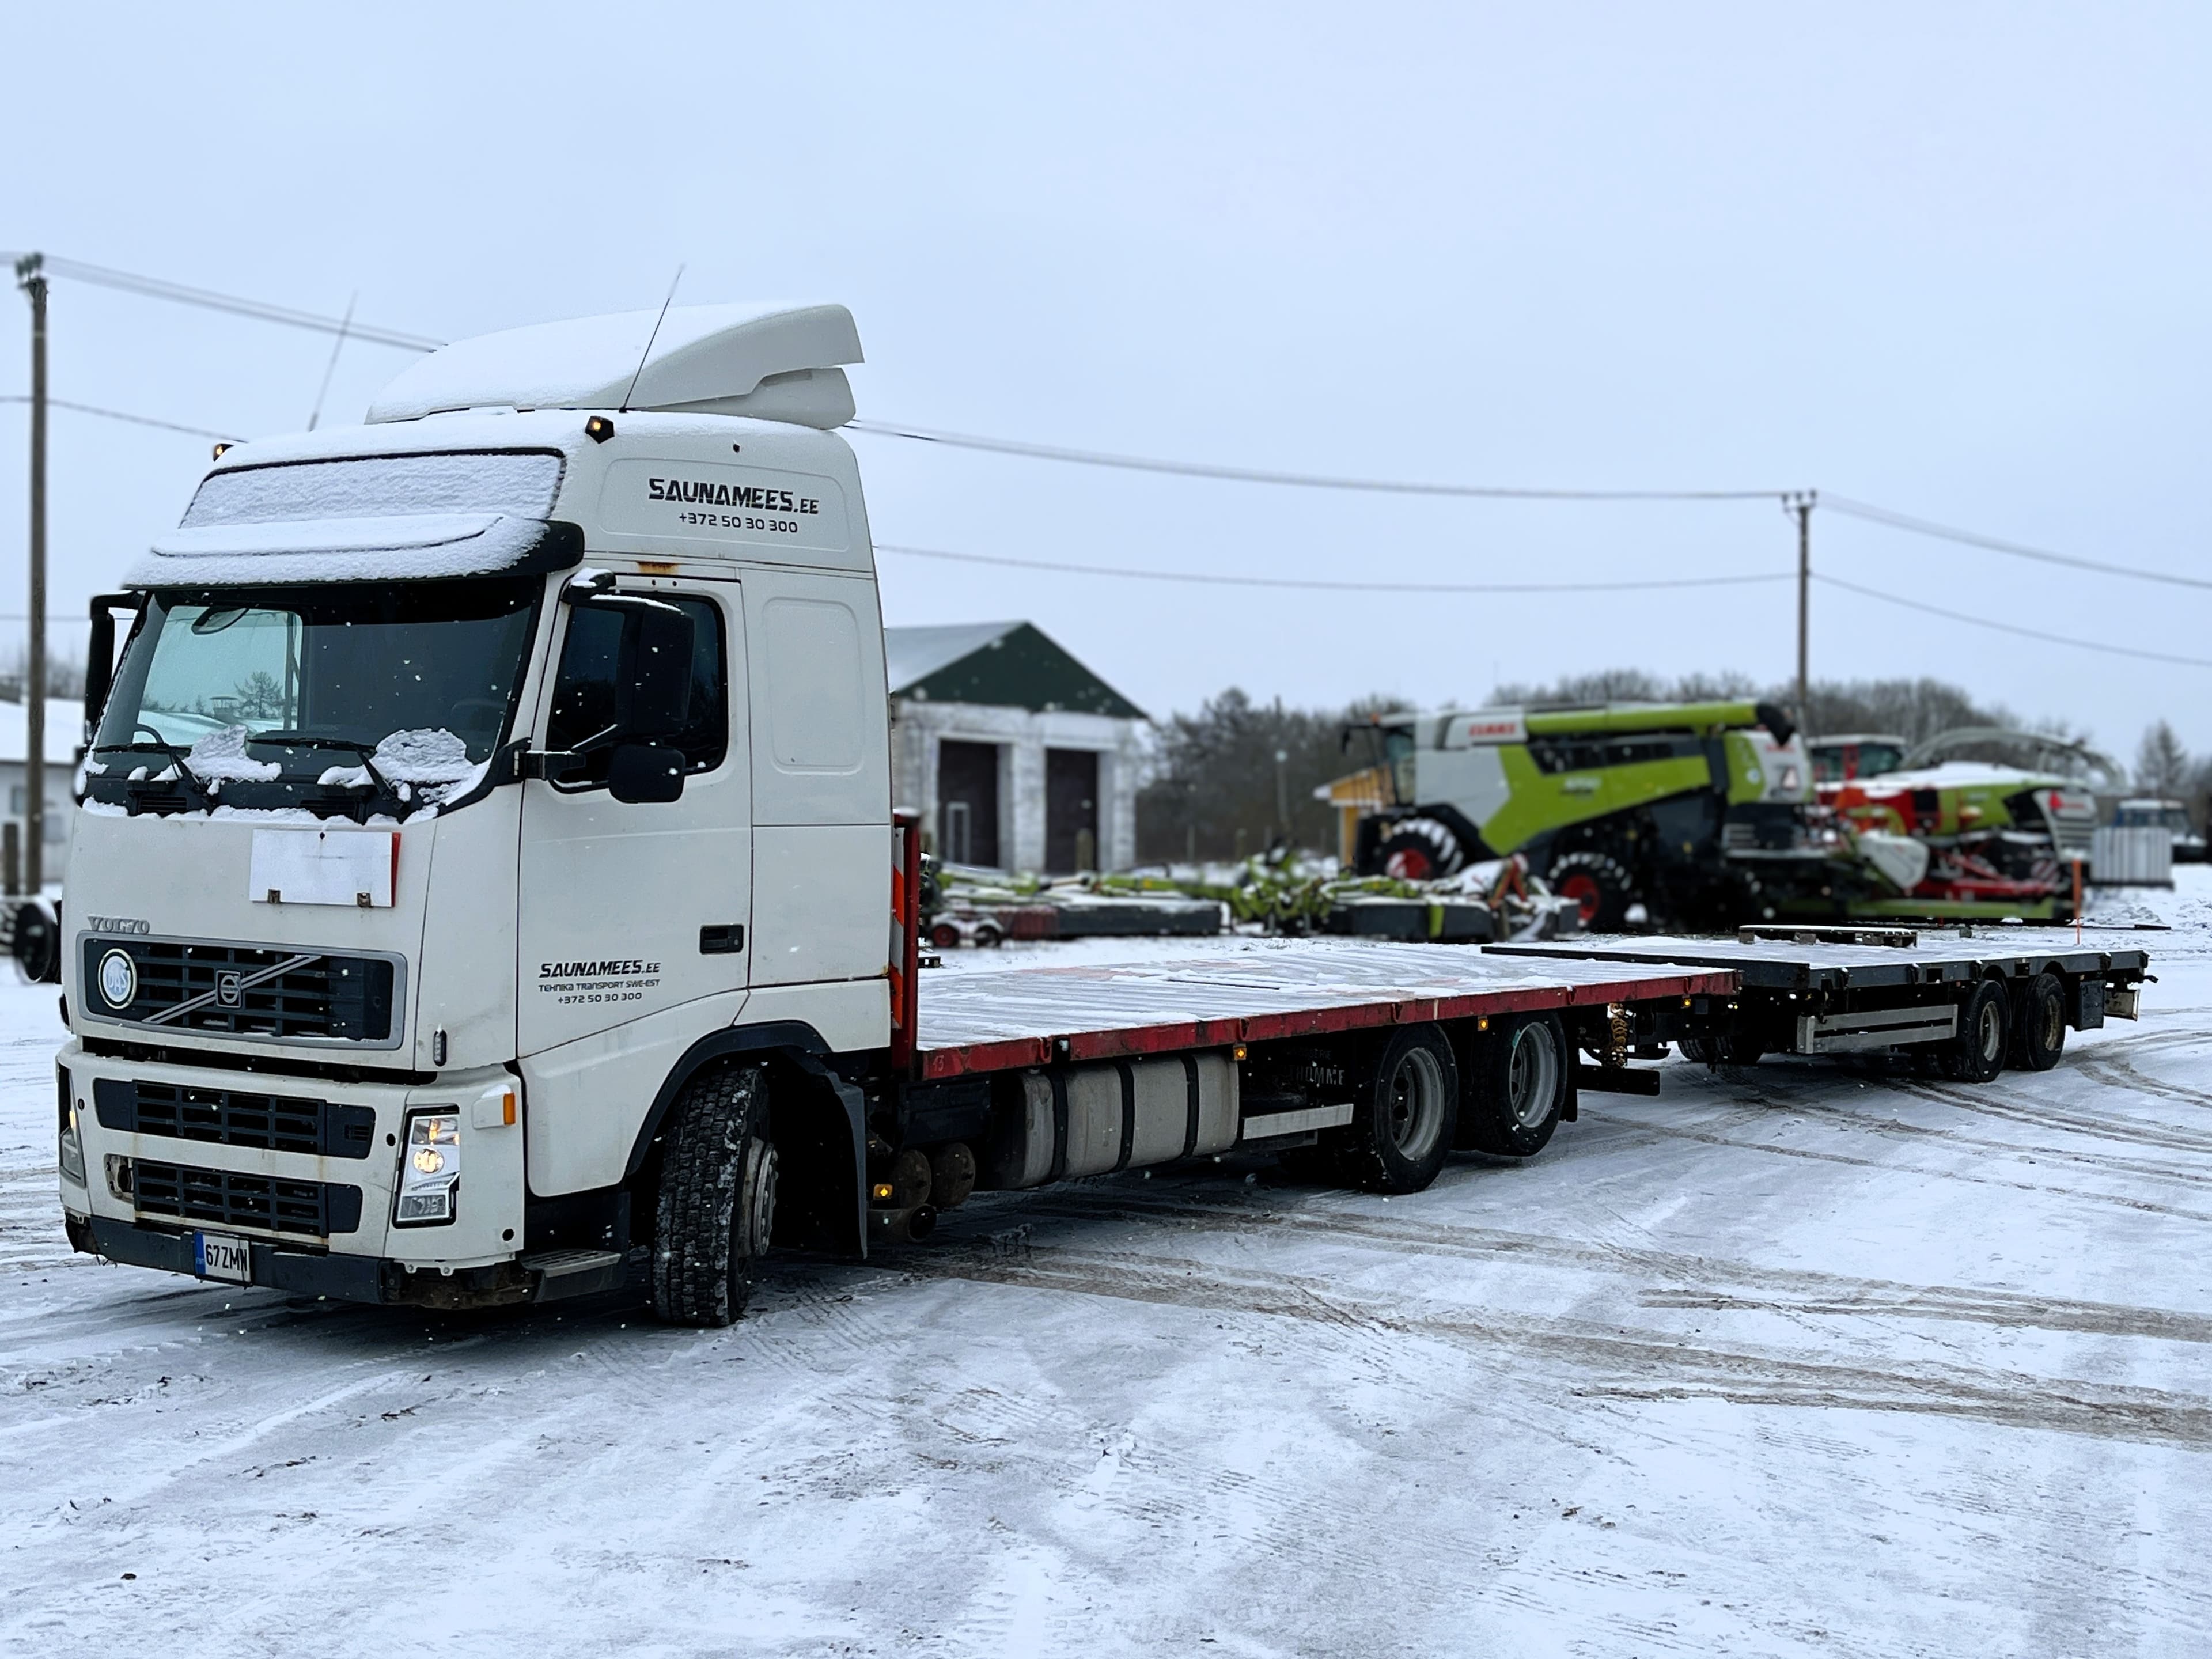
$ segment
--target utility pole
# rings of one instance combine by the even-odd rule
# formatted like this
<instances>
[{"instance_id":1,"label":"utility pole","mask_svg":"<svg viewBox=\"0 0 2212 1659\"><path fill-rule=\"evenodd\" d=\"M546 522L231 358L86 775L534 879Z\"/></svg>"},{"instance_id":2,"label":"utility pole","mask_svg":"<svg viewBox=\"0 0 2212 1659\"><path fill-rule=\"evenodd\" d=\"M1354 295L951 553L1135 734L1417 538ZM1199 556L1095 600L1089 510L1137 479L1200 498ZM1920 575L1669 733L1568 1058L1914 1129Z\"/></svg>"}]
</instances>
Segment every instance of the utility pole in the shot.
<instances>
[{"instance_id":1,"label":"utility pole","mask_svg":"<svg viewBox=\"0 0 2212 1659\"><path fill-rule=\"evenodd\" d=\"M28 562L29 584L27 674L25 690L27 737L25 761L24 883L33 897L42 890L45 811L44 755L46 679L46 659L47 336L46 319L47 280L42 273L43 256L33 252L16 261L18 283L28 297L32 313L32 337Z\"/></svg>"},{"instance_id":2,"label":"utility pole","mask_svg":"<svg viewBox=\"0 0 2212 1659\"><path fill-rule=\"evenodd\" d=\"M1806 721L1808 694L1810 544L1810 516L1817 500L1817 492L1809 491L1786 500L1785 510L1795 513L1798 521L1797 642L1795 715L1801 728Z\"/></svg>"}]
</instances>

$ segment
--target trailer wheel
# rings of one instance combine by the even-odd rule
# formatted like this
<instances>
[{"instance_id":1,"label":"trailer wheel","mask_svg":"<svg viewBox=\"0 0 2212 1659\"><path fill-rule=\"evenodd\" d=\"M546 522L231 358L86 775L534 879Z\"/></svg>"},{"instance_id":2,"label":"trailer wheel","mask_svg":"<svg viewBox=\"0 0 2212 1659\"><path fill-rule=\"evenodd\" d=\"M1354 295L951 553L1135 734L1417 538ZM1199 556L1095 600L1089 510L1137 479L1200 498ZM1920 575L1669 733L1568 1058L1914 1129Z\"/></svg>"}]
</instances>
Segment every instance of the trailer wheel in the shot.
<instances>
[{"instance_id":1,"label":"trailer wheel","mask_svg":"<svg viewBox=\"0 0 2212 1659\"><path fill-rule=\"evenodd\" d=\"M2045 971L2029 981L2020 994L2018 1006L2012 1011L2011 1050L2008 1063L2013 1068L2039 1072L2053 1068L2062 1057L2066 1036L2065 997L2063 985L2057 975Z\"/></svg>"},{"instance_id":2,"label":"trailer wheel","mask_svg":"<svg viewBox=\"0 0 2212 1659\"><path fill-rule=\"evenodd\" d=\"M750 1263L769 1247L775 1200L778 1158L772 1144L758 1132L766 1126L767 1092L764 1071L757 1066L728 1066L707 1069L689 1081L672 1109L664 1144L652 1267L652 1296L656 1316L670 1323L725 1327L740 1316L748 1296Z\"/></svg>"},{"instance_id":3,"label":"trailer wheel","mask_svg":"<svg viewBox=\"0 0 2212 1659\"><path fill-rule=\"evenodd\" d=\"M2008 1002L2002 987L1994 981L1978 981L1960 1008L1959 1034L1940 1056L1944 1075L1956 1080L1978 1083L1988 1082L1996 1077L2003 1067L2008 1043Z\"/></svg>"},{"instance_id":4,"label":"trailer wheel","mask_svg":"<svg viewBox=\"0 0 2212 1659\"><path fill-rule=\"evenodd\" d=\"M1465 854L1457 836L1446 823L1432 818L1417 817L1403 819L1392 825L1375 852L1382 872L1394 878L1417 882L1440 878L1456 873L1465 864Z\"/></svg>"},{"instance_id":5,"label":"trailer wheel","mask_svg":"<svg viewBox=\"0 0 2212 1659\"><path fill-rule=\"evenodd\" d=\"M1459 1097L1459 1075L1449 1043L1437 1026L1429 1024L1399 1027L1382 1045L1363 1086L1352 1122L1338 1133L1334 1159L1340 1176L1350 1184L1386 1194L1415 1193L1428 1187L1440 1170L1454 1143Z\"/></svg>"},{"instance_id":6,"label":"trailer wheel","mask_svg":"<svg viewBox=\"0 0 2212 1659\"><path fill-rule=\"evenodd\" d=\"M1511 1157L1529 1157L1543 1149L1555 1133L1565 1102L1570 1053L1562 1024L1555 1015L1527 1019L1479 1036L1471 1061L1470 1087L1463 1100L1457 1143L1461 1148Z\"/></svg>"},{"instance_id":7,"label":"trailer wheel","mask_svg":"<svg viewBox=\"0 0 2212 1659\"><path fill-rule=\"evenodd\" d=\"M1583 927L1600 932L1618 932L1626 923L1627 912L1633 899L1632 885L1627 870L1613 856L1595 850L1571 852L1553 861L1548 878L1556 891L1577 902Z\"/></svg>"},{"instance_id":8,"label":"trailer wheel","mask_svg":"<svg viewBox=\"0 0 2212 1659\"><path fill-rule=\"evenodd\" d=\"M1748 1066L1757 1064L1765 1051L1754 1038L1736 1035L1718 1037L1686 1037L1679 1043L1683 1058L1693 1063L1707 1065Z\"/></svg>"}]
</instances>

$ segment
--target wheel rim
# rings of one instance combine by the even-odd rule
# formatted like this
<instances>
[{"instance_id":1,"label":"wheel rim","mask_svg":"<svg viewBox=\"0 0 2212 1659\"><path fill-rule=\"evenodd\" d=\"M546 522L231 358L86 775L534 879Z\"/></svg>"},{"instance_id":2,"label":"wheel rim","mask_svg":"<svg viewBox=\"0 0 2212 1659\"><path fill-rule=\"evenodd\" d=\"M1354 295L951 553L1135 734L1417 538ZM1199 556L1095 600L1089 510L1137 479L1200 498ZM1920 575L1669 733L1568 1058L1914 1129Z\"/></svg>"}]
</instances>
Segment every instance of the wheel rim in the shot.
<instances>
[{"instance_id":1,"label":"wheel rim","mask_svg":"<svg viewBox=\"0 0 2212 1659\"><path fill-rule=\"evenodd\" d=\"M1436 1054L1426 1048L1414 1048L1401 1057L1389 1080L1383 1102L1389 1135L1399 1152L1411 1162L1419 1163L1432 1150L1441 1134L1444 1109L1443 1073Z\"/></svg>"},{"instance_id":2,"label":"wheel rim","mask_svg":"<svg viewBox=\"0 0 2212 1659\"><path fill-rule=\"evenodd\" d=\"M1410 881L1423 881L1431 878L1431 862L1426 854L1415 848L1403 848L1391 854L1386 862L1385 873L1392 878Z\"/></svg>"},{"instance_id":3,"label":"wheel rim","mask_svg":"<svg viewBox=\"0 0 2212 1659\"><path fill-rule=\"evenodd\" d=\"M2002 1011L1994 998L1984 1001L1978 1017L1977 1038L1980 1054L1985 1063L1996 1060L2001 1051L2002 1035Z\"/></svg>"},{"instance_id":4,"label":"wheel rim","mask_svg":"<svg viewBox=\"0 0 2212 1659\"><path fill-rule=\"evenodd\" d=\"M2059 997L2054 994L2042 997L2039 1019L2041 1046L2046 1053L2057 1050L2063 1042L2064 1021L2063 1009Z\"/></svg>"},{"instance_id":5,"label":"wheel rim","mask_svg":"<svg viewBox=\"0 0 2212 1659\"><path fill-rule=\"evenodd\" d=\"M1582 921L1587 924L1595 920L1602 901L1602 892L1595 878L1586 873L1578 872L1570 875L1561 883L1559 890L1562 894L1577 900Z\"/></svg>"},{"instance_id":6,"label":"wheel rim","mask_svg":"<svg viewBox=\"0 0 2212 1659\"><path fill-rule=\"evenodd\" d=\"M1522 1027L1514 1034L1508 1068L1509 1105L1516 1121L1525 1128L1539 1128L1549 1116L1558 1091L1559 1059L1550 1028L1539 1024Z\"/></svg>"}]
</instances>

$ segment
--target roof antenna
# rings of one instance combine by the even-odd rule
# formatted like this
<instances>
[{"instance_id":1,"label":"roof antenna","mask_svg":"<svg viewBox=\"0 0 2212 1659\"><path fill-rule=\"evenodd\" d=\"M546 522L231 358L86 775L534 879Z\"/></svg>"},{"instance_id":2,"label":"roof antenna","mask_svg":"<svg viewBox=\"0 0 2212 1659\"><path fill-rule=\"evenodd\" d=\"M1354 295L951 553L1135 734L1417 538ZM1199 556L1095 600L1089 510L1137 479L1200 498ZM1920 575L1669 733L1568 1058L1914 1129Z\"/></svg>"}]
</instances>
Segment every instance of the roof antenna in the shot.
<instances>
[{"instance_id":1,"label":"roof antenna","mask_svg":"<svg viewBox=\"0 0 2212 1659\"><path fill-rule=\"evenodd\" d=\"M358 301L357 289L349 301L344 317L341 322L307 428L310 433L316 429L338 359L350 328L350 320Z\"/></svg>"},{"instance_id":2,"label":"roof antenna","mask_svg":"<svg viewBox=\"0 0 2212 1659\"><path fill-rule=\"evenodd\" d=\"M651 334L617 412L627 413L630 397L634 395L638 380L648 359L659 331L675 295L685 267L679 264Z\"/></svg>"}]
</instances>

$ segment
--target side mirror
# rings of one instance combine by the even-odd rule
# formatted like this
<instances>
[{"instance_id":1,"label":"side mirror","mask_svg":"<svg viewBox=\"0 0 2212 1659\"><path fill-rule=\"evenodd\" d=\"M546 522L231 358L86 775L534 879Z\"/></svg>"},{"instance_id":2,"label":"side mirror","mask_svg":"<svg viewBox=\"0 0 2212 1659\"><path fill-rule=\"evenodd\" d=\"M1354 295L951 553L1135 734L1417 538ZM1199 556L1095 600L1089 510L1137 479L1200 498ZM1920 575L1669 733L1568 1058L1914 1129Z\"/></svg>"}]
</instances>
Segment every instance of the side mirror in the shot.
<instances>
[{"instance_id":1,"label":"side mirror","mask_svg":"<svg viewBox=\"0 0 2212 1659\"><path fill-rule=\"evenodd\" d=\"M627 804L654 804L677 801L684 793L684 758L680 751L650 743L625 742L617 744L611 754L608 790L614 800Z\"/></svg>"},{"instance_id":2,"label":"side mirror","mask_svg":"<svg viewBox=\"0 0 2212 1659\"><path fill-rule=\"evenodd\" d=\"M85 670L84 696L84 744L91 744L112 689L115 655L115 613L118 610L136 611L143 610L143 596L132 594L102 594L91 599L89 610L90 632Z\"/></svg>"}]
</instances>

